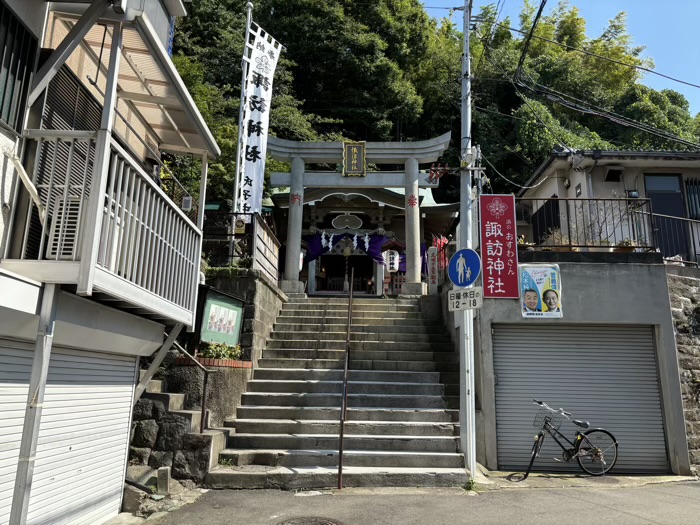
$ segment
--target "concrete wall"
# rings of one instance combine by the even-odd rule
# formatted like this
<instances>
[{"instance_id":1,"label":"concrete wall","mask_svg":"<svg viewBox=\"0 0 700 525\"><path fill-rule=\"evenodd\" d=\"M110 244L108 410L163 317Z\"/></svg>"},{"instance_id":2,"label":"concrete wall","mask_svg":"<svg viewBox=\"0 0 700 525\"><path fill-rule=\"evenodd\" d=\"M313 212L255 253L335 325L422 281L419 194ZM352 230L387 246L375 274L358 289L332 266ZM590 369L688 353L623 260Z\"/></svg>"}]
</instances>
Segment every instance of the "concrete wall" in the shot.
<instances>
[{"instance_id":1,"label":"concrete wall","mask_svg":"<svg viewBox=\"0 0 700 525\"><path fill-rule=\"evenodd\" d=\"M640 324L654 326L664 421L671 467L674 472L680 474L690 473L673 326L670 311L669 296L665 268L657 254L657 264L614 263L613 254L566 253L570 262L560 262L564 319L522 319L518 300L485 300L480 312L479 331L480 344L477 350L477 359L480 363L480 379L477 383L477 393L482 410L483 424L477 428L478 440L485 444L485 453L477 458L490 469L497 467L495 385L494 378L492 326L499 323L518 324L525 326L535 323L556 324ZM528 258L557 257L557 252L529 252L520 255Z\"/></svg>"},{"instance_id":2,"label":"concrete wall","mask_svg":"<svg viewBox=\"0 0 700 525\"><path fill-rule=\"evenodd\" d=\"M258 270L243 270L224 268L212 268L207 271L207 283L213 287L240 297L246 301L240 344L244 351L243 359L253 361L256 366L282 307L288 300L287 295L277 287L277 283L273 282Z\"/></svg>"},{"instance_id":3,"label":"concrete wall","mask_svg":"<svg viewBox=\"0 0 700 525\"><path fill-rule=\"evenodd\" d=\"M252 368L237 368L209 367L217 371L209 375L208 384L207 408L210 413L210 427L222 427L225 420L236 416L236 409L241 403L241 396L246 390L247 381L252 378ZM163 375L168 392L185 394L185 409L201 409L201 404L204 372L196 366L183 366L175 365L167 369Z\"/></svg>"}]
</instances>

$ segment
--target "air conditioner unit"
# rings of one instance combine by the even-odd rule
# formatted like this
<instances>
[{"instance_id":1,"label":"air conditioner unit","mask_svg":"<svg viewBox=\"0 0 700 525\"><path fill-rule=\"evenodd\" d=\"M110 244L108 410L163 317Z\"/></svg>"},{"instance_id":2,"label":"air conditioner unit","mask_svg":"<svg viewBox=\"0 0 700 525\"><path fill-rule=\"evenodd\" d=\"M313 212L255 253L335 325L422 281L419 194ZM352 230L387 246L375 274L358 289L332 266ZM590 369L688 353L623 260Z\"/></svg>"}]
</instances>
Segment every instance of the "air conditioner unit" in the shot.
<instances>
[{"instance_id":1,"label":"air conditioner unit","mask_svg":"<svg viewBox=\"0 0 700 525\"><path fill-rule=\"evenodd\" d=\"M69 196L64 200L64 196L60 195L55 198L46 255L46 259L63 260L75 260L79 259L81 226L81 206L82 202L80 196Z\"/></svg>"}]
</instances>

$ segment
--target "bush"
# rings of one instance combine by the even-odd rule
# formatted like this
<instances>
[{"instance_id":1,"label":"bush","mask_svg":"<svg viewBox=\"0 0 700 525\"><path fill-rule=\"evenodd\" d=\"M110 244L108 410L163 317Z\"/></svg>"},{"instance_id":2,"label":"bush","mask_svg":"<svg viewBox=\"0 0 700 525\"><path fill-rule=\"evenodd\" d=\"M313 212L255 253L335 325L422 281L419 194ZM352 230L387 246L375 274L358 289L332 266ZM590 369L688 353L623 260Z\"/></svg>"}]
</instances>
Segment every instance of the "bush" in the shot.
<instances>
[{"instance_id":1,"label":"bush","mask_svg":"<svg viewBox=\"0 0 700 525\"><path fill-rule=\"evenodd\" d=\"M233 359L235 360L240 358L242 354L242 350L240 345L232 346L222 343L202 343L198 350L198 356L205 358L222 359Z\"/></svg>"}]
</instances>

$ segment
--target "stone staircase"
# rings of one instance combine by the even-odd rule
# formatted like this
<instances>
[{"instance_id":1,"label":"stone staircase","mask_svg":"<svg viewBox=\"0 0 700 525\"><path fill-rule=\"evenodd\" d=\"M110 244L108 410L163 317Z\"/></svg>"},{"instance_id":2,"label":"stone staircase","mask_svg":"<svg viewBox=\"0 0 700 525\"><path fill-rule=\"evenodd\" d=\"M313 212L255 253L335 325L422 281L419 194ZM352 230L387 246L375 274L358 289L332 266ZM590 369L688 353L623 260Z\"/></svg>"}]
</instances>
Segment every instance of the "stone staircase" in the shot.
<instances>
[{"instance_id":1,"label":"stone staircase","mask_svg":"<svg viewBox=\"0 0 700 525\"><path fill-rule=\"evenodd\" d=\"M444 326L422 314L417 300L389 299L355 299L353 307L347 422L345 426L343 486L459 486L468 482L463 456L459 450L457 356ZM229 488L319 488L337 486L338 441L347 318L348 298L295 298L284 306L234 419L225 422L230 431L226 448L219 453L219 466L208 473L206 483L212 487Z\"/></svg>"}]
</instances>

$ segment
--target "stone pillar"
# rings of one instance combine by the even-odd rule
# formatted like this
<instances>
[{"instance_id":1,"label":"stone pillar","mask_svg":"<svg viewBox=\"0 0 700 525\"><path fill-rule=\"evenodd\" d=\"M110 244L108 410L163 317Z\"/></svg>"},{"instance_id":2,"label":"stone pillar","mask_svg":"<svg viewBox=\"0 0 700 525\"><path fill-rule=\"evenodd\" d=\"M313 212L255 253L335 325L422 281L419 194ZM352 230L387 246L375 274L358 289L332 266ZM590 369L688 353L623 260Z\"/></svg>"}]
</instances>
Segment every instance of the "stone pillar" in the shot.
<instances>
[{"instance_id":1,"label":"stone pillar","mask_svg":"<svg viewBox=\"0 0 700 525\"><path fill-rule=\"evenodd\" d=\"M316 290L316 270L317 260L313 260L308 263L308 284L307 289L309 295L315 294Z\"/></svg>"},{"instance_id":2,"label":"stone pillar","mask_svg":"<svg viewBox=\"0 0 700 525\"><path fill-rule=\"evenodd\" d=\"M376 291L376 295L381 297L383 295L384 287L384 273L385 269L384 265L380 264L381 263L374 262L375 266L375 275Z\"/></svg>"},{"instance_id":3,"label":"stone pillar","mask_svg":"<svg viewBox=\"0 0 700 525\"><path fill-rule=\"evenodd\" d=\"M295 156L292 160L290 196L288 219L285 267L285 278L280 284L281 289L286 293L304 293L303 283L299 281L299 265L301 250L301 242L304 190L304 159Z\"/></svg>"},{"instance_id":4,"label":"stone pillar","mask_svg":"<svg viewBox=\"0 0 700 525\"><path fill-rule=\"evenodd\" d=\"M425 294L424 286L421 280L420 235L419 180L418 161L414 159L407 159L405 166L405 215L406 247L406 281L402 288L402 295L421 295Z\"/></svg>"}]
</instances>

